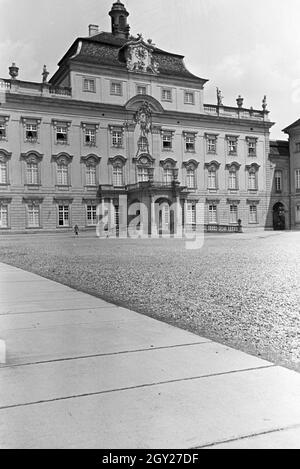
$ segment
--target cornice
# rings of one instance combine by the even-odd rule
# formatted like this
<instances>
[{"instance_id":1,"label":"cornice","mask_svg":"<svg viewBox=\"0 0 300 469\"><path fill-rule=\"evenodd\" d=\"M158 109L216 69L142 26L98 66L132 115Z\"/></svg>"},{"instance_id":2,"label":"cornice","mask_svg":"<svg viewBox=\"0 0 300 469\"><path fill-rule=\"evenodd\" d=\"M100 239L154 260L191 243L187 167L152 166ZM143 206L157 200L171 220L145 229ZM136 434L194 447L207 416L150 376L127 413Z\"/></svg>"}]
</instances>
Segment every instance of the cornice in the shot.
<instances>
[{"instance_id":1,"label":"cornice","mask_svg":"<svg viewBox=\"0 0 300 469\"><path fill-rule=\"evenodd\" d=\"M28 111L27 105L36 106L36 112L40 114L44 109L48 115L51 111L61 114L69 114L82 116L82 111L86 111L86 115L105 117L103 114L107 113L118 116L123 115L124 119L128 113L124 106L109 104L88 102L72 99L62 99L58 97L48 97L28 95L13 93L6 94L6 102L2 105L3 112L7 112L7 110L12 108L22 112ZM249 137L249 128L257 127L264 130L268 130L276 123L268 121L256 121L248 119L237 119L229 117L219 116L213 116L205 114L163 110L165 111L158 115L161 121L154 124L157 125L165 125L162 123L168 121L168 124L174 121L174 125L190 125L186 123L192 121L200 127L204 127L200 124L205 123L213 124L218 127L223 124L240 129L246 127ZM18 107L8 106L12 104L18 105ZM157 113L153 112L154 116Z\"/></svg>"}]
</instances>

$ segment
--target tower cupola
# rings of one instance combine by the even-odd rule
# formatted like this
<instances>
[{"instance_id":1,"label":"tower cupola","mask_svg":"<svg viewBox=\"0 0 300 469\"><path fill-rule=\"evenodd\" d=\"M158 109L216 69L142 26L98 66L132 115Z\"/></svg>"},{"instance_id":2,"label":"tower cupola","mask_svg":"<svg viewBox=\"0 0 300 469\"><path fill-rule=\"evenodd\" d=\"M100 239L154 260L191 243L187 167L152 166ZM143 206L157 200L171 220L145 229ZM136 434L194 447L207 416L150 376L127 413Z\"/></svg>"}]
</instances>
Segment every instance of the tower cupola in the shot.
<instances>
[{"instance_id":1,"label":"tower cupola","mask_svg":"<svg viewBox=\"0 0 300 469\"><path fill-rule=\"evenodd\" d=\"M112 8L109 14L111 16L112 30L112 34L118 37L128 39L129 37L130 26L127 23L127 18L129 15L124 5L121 1L117 0L112 6Z\"/></svg>"}]
</instances>

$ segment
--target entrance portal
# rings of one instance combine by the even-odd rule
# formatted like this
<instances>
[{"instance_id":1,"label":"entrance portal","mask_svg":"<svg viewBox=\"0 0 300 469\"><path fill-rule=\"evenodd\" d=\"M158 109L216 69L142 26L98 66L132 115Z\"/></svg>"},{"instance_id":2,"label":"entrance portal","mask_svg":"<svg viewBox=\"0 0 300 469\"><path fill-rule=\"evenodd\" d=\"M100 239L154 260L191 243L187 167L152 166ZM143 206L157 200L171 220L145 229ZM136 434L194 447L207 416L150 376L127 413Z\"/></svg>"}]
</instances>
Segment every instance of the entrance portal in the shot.
<instances>
[{"instance_id":1,"label":"entrance portal","mask_svg":"<svg viewBox=\"0 0 300 469\"><path fill-rule=\"evenodd\" d=\"M285 230L286 228L285 215L285 209L284 205L280 202L279 202L274 205L273 210L273 229L276 230Z\"/></svg>"}]
</instances>

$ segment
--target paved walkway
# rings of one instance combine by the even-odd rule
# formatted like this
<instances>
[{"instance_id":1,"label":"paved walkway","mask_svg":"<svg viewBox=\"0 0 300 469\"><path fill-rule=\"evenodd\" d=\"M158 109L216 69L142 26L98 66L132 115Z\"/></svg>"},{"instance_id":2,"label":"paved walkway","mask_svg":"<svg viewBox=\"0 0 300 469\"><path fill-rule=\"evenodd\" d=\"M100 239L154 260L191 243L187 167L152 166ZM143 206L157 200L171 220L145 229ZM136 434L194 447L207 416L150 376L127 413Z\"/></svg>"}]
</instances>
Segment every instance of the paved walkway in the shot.
<instances>
[{"instance_id":1,"label":"paved walkway","mask_svg":"<svg viewBox=\"0 0 300 469\"><path fill-rule=\"evenodd\" d=\"M0 263L0 339L4 340L7 348L6 364L0 365L0 448L7 448L206 448L300 448L300 374L176 328L120 307L114 306L94 297L13 267Z\"/></svg>"}]
</instances>

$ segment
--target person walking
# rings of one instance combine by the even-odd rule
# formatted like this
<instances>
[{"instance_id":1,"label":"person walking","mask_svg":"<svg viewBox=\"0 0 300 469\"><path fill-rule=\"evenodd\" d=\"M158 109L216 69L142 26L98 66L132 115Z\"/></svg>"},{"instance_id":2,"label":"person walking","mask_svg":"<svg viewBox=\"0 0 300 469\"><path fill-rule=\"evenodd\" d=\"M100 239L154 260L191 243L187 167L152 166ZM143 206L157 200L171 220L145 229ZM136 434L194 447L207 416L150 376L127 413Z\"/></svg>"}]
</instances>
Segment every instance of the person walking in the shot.
<instances>
[{"instance_id":1,"label":"person walking","mask_svg":"<svg viewBox=\"0 0 300 469\"><path fill-rule=\"evenodd\" d=\"M77 224L74 226L74 232L77 237L79 233L79 228Z\"/></svg>"}]
</instances>

